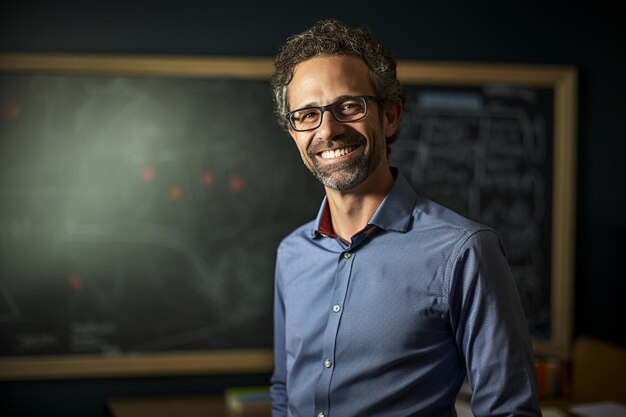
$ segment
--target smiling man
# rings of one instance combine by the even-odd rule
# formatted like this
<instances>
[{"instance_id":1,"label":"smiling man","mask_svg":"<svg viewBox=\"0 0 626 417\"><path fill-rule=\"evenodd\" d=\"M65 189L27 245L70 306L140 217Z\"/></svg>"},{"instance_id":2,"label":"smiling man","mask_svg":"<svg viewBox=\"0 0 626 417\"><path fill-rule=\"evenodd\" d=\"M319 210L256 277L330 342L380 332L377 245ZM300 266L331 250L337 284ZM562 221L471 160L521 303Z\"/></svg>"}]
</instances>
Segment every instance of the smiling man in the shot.
<instances>
[{"instance_id":1,"label":"smiling man","mask_svg":"<svg viewBox=\"0 0 626 417\"><path fill-rule=\"evenodd\" d=\"M473 389L472 408L476 416L539 416L533 353L527 327L516 289L496 232L417 195L399 171L388 165L388 145L395 137L403 107L403 93L396 76L396 63L386 48L365 30L349 27L335 20L321 21L303 33L290 37L275 59L276 70L272 79L278 123L292 136L305 165L322 184L326 193L316 219L298 228L282 241L277 253L275 287L275 368L272 378L273 416L353 417L358 416L453 416L455 400L466 375Z\"/></svg>"}]
</instances>

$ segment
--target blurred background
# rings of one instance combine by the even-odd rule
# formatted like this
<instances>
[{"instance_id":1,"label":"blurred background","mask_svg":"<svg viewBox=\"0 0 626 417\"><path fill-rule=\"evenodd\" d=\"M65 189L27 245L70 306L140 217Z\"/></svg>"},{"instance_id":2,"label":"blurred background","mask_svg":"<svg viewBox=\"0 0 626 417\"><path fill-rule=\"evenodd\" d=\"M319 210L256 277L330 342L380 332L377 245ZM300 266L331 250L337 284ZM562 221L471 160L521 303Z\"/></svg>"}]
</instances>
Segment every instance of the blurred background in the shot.
<instances>
[{"instance_id":1,"label":"blurred background","mask_svg":"<svg viewBox=\"0 0 626 417\"><path fill-rule=\"evenodd\" d=\"M398 60L498 63L546 64L573 66L578 72L578 92L575 259L573 337L590 336L626 347L626 337L623 324L626 269L626 165L623 160L626 150L626 84L624 5L606 1L561 2L519 1L489 1L389 2L372 5L352 2L263 2L243 0L232 2L153 1L99 2L60 1L54 2L2 1L0 8L0 52L32 52L193 56L258 57L271 58L287 36L303 30L321 18L336 17L351 25L366 26L391 49ZM215 392L232 385L266 384L268 374L204 375L203 376L36 381L0 381L0 415L28 415L105 416L104 400L112 396L181 394ZM242 184L231 177L231 190Z\"/></svg>"}]
</instances>

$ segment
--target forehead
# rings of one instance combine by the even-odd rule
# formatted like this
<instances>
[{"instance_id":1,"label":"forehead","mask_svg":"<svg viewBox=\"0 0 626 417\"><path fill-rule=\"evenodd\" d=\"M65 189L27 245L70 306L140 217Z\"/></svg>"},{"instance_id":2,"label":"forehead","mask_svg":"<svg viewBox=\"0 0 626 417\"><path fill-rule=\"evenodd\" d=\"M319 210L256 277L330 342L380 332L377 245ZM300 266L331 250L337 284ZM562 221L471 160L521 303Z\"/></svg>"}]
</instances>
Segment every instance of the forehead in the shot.
<instances>
[{"instance_id":1,"label":"forehead","mask_svg":"<svg viewBox=\"0 0 626 417\"><path fill-rule=\"evenodd\" d=\"M322 56L309 59L298 64L294 69L294 74L287 91L287 96L291 109L306 105L318 104L326 104L335 100L339 97L347 95L357 95L374 94L374 89L368 66L361 58L351 55L343 55L339 56Z\"/></svg>"}]
</instances>

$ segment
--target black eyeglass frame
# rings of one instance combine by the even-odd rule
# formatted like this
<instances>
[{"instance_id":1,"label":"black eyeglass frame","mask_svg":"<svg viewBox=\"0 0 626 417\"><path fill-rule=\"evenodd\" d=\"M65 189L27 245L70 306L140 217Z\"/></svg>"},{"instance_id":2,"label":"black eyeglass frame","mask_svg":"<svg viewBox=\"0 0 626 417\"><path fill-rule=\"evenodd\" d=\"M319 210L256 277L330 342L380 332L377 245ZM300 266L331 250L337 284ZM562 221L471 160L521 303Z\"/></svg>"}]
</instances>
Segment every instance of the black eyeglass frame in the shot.
<instances>
[{"instance_id":1,"label":"black eyeglass frame","mask_svg":"<svg viewBox=\"0 0 626 417\"><path fill-rule=\"evenodd\" d=\"M304 132L317 129L322 123L324 112L329 111L337 122L344 123L349 123L361 120L368 114L368 101L375 101L380 104L382 101L379 97L367 95L360 95L358 96L345 96L325 106L310 106L297 109L285 114L285 116L291 128L297 132ZM335 114L333 110L334 106L342 102L351 100L352 99L363 99L365 104L364 108L364 112L362 116L356 119L348 120L344 121L339 119ZM297 129L293 120L293 115L297 112L299 112L311 109L320 110L319 123L314 127L303 129Z\"/></svg>"}]
</instances>

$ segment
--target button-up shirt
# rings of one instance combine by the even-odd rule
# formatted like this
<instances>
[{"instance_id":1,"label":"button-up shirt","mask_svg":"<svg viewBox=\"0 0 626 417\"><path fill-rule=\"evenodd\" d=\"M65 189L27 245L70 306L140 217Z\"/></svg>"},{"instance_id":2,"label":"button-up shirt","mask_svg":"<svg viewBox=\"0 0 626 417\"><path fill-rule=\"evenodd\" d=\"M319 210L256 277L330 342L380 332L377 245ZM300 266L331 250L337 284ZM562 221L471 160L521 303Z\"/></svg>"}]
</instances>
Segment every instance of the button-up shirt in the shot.
<instances>
[{"instance_id":1,"label":"button-up shirt","mask_svg":"<svg viewBox=\"0 0 626 417\"><path fill-rule=\"evenodd\" d=\"M317 219L300 227L282 241L277 252L275 287L275 367L272 379L273 416L342 417L373 416L453 416L455 400L466 376L472 388L472 411L477 416L541 416L537 396L536 374L530 336L517 291L498 236L493 230L469 220L416 194L402 175L394 170L395 183L365 229L346 243L327 230L330 223L326 199L322 203Z\"/></svg>"}]
</instances>

